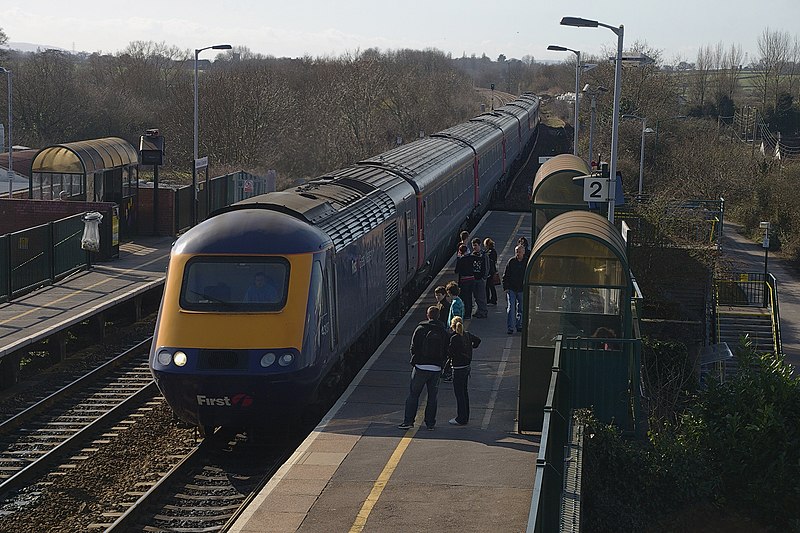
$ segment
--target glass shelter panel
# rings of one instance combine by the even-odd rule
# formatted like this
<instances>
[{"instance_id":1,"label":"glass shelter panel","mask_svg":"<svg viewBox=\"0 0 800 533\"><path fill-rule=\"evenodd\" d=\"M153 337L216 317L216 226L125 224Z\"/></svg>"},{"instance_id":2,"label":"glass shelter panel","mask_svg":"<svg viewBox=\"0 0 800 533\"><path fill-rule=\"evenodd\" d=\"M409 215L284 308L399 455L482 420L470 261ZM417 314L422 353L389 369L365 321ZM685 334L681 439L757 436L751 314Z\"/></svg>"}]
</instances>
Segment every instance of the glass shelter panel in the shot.
<instances>
[{"instance_id":1,"label":"glass shelter panel","mask_svg":"<svg viewBox=\"0 0 800 533\"><path fill-rule=\"evenodd\" d=\"M537 263L530 271L529 283L548 285L587 285L595 287L623 287L625 283L625 278L623 266L617 257L604 243L587 237L574 237L558 241L547 247L536 259Z\"/></svg>"},{"instance_id":2,"label":"glass shelter panel","mask_svg":"<svg viewBox=\"0 0 800 533\"><path fill-rule=\"evenodd\" d=\"M528 302L527 345L531 347L541 346L554 347L556 335L588 337L592 336L613 337L621 334L625 278L624 266L613 252L604 243L592 238L577 236L555 242L535 257L536 264L531 267L528 283Z\"/></svg>"},{"instance_id":3,"label":"glass shelter panel","mask_svg":"<svg viewBox=\"0 0 800 533\"><path fill-rule=\"evenodd\" d=\"M576 173L560 173L548 178L541 183L535 193L535 204L575 205L585 207L586 203L583 199L583 184L581 181L573 182L572 178Z\"/></svg>"}]
</instances>

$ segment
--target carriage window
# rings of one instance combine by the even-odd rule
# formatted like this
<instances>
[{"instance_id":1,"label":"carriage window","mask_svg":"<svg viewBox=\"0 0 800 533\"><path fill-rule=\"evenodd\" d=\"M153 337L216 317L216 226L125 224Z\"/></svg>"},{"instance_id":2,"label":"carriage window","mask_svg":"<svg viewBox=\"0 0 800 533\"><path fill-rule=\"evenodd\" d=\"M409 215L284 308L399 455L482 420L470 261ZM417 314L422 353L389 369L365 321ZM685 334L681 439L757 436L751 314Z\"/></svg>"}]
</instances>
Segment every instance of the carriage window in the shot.
<instances>
[{"instance_id":1,"label":"carriage window","mask_svg":"<svg viewBox=\"0 0 800 533\"><path fill-rule=\"evenodd\" d=\"M284 307L287 299L290 266L286 258L276 257L255 258L251 257L228 258L210 257L200 257L190 260L186 265L181 288L180 303L181 307L188 310L226 312L253 312L278 311Z\"/></svg>"}]
</instances>

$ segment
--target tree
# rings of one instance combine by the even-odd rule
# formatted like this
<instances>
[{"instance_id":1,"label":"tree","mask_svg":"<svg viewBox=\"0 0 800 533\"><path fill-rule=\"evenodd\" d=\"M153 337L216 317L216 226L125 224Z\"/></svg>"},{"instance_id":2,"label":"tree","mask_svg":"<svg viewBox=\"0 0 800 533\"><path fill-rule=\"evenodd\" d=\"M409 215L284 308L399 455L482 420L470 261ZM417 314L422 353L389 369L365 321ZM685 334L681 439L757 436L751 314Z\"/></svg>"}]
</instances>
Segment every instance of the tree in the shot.
<instances>
[{"instance_id":1,"label":"tree","mask_svg":"<svg viewBox=\"0 0 800 533\"><path fill-rule=\"evenodd\" d=\"M762 111L766 109L768 104L776 105L779 93L781 80L781 68L787 59L790 48L790 38L788 32L775 31L765 28L757 41L760 56L758 62L757 79L762 98Z\"/></svg>"},{"instance_id":2,"label":"tree","mask_svg":"<svg viewBox=\"0 0 800 533\"><path fill-rule=\"evenodd\" d=\"M8 42L8 38L6 33L4 32L2 28L0 28L0 47L4 46ZM0 59L5 59L7 54L7 51L1 48L0 49Z\"/></svg>"}]
</instances>

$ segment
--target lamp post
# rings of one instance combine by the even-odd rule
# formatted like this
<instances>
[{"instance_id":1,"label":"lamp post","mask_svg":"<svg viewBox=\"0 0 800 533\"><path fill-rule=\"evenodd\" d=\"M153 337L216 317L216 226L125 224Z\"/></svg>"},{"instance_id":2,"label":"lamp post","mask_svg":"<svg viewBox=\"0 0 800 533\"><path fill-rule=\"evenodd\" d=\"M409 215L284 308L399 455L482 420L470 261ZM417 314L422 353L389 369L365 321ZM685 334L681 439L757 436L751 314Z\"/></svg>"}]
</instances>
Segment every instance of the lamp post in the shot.
<instances>
[{"instance_id":1,"label":"lamp post","mask_svg":"<svg viewBox=\"0 0 800 533\"><path fill-rule=\"evenodd\" d=\"M609 90L605 87L601 86L592 87L587 83L581 91L590 96L590 121L589 144L589 156L590 164L593 159L593 147L594 125L596 109L596 97L600 94Z\"/></svg>"},{"instance_id":2,"label":"lamp post","mask_svg":"<svg viewBox=\"0 0 800 533\"><path fill-rule=\"evenodd\" d=\"M560 23L561 25L577 27L596 27L601 26L609 29L617 35L618 39L615 69L615 77L614 98L612 122L612 136L610 170L610 180L615 180L616 176L619 121L619 113L621 86L622 51L623 47L624 26L615 27L595 20L591 20L575 17L563 17ZM609 198L608 215L608 219L612 224L614 221L614 198ZM613 194L614 188L610 181L609 186L610 194Z\"/></svg>"},{"instance_id":3,"label":"lamp post","mask_svg":"<svg viewBox=\"0 0 800 533\"><path fill-rule=\"evenodd\" d=\"M13 198L13 153L12 130L13 113L12 108L12 71L4 67L0 67L0 72L4 72L7 76L8 108L8 131L7 135L8 139L8 169L9 191L9 198Z\"/></svg>"},{"instance_id":4,"label":"lamp post","mask_svg":"<svg viewBox=\"0 0 800 533\"><path fill-rule=\"evenodd\" d=\"M638 197L641 201L643 190L643 175L644 161L645 139L645 134L654 132L654 130L647 128L647 118L631 114L627 114L622 116L623 119L628 118L640 120L642 125L641 132L640 164L639 172L638 191Z\"/></svg>"},{"instance_id":5,"label":"lamp post","mask_svg":"<svg viewBox=\"0 0 800 533\"><path fill-rule=\"evenodd\" d=\"M199 157L198 140L198 130L199 126L198 109L198 57L201 52L208 49L223 50L231 49L233 47L229 44L218 44L194 50L194 110L193 163L192 184L193 190L192 221L195 225L197 221L197 190L196 167L197 161Z\"/></svg>"},{"instance_id":6,"label":"lamp post","mask_svg":"<svg viewBox=\"0 0 800 533\"><path fill-rule=\"evenodd\" d=\"M576 56L575 96L574 115L574 127L573 154L577 156L578 154L578 141L579 111L579 92L580 84L581 62L580 58L581 54L580 50L576 50L556 45L549 45L547 50L556 51L568 51L573 52Z\"/></svg>"}]
</instances>

